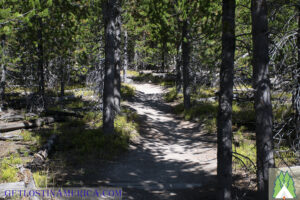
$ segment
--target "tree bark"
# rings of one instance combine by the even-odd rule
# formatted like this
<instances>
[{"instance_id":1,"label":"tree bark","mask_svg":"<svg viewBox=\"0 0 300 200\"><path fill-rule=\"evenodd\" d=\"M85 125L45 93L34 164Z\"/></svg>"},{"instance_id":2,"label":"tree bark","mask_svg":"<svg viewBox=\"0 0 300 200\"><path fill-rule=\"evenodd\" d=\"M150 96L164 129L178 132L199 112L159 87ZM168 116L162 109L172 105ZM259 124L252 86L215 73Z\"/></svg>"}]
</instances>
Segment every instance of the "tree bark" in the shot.
<instances>
[{"instance_id":1,"label":"tree bark","mask_svg":"<svg viewBox=\"0 0 300 200\"><path fill-rule=\"evenodd\" d=\"M123 82L126 83L127 76L128 64L129 63L128 60L128 34L127 30L124 30L124 60L123 75Z\"/></svg>"},{"instance_id":2,"label":"tree bark","mask_svg":"<svg viewBox=\"0 0 300 200\"><path fill-rule=\"evenodd\" d=\"M60 94L61 97L64 97L65 93L65 77L64 72L65 74L64 69L64 65L63 60L64 59L60 58L60 64L59 62L60 66L60 70L61 72L60 77L61 75L60 79L61 77L60 84L61 87L59 88L61 89Z\"/></svg>"},{"instance_id":3,"label":"tree bark","mask_svg":"<svg viewBox=\"0 0 300 200\"><path fill-rule=\"evenodd\" d=\"M114 97L115 81L115 77L116 57L115 50L117 42L116 39L116 21L117 15L116 15L119 4L118 3L119 0L107 0L103 3L104 7L103 17L105 25L105 61L104 80L103 103L103 132L106 134L114 134L114 127L115 111L114 113L115 106Z\"/></svg>"},{"instance_id":4,"label":"tree bark","mask_svg":"<svg viewBox=\"0 0 300 200\"><path fill-rule=\"evenodd\" d=\"M0 105L0 110L1 112L3 108L3 104L5 99L5 95L6 79L6 73L5 56L5 44L6 36L4 33L1 38L2 57L1 62L1 71L2 71L1 75L0 92L0 96L1 100Z\"/></svg>"},{"instance_id":5,"label":"tree bark","mask_svg":"<svg viewBox=\"0 0 300 200\"><path fill-rule=\"evenodd\" d=\"M190 51L191 47L190 42L190 35L189 28L190 25L188 20L186 20L183 22L182 33L182 54L183 80L183 85L184 103L184 107L186 110L190 108L191 107L190 98L190 84L189 75L190 55Z\"/></svg>"},{"instance_id":6,"label":"tree bark","mask_svg":"<svg viewBox=\"0 0 300 200\"><path fill-rule=\"evenodd\" d=\"M176 90L177 94L181 91L182 85L182 77L181 66L181 62L180 53L181 45L178 45L177 49L176 64Z\"/></svg>"},{"instance_id":7,"label":"tree bark","mask_svg":"<svg viewBox=\"0 0 300 200\"><path fill-rule=\"evenodd\" d=\"M272 129L272 105L270 97L270 84L268 66L269 58L268 53L269 49L268 38L267 4L266 0L252 0L251 4L252 10L252 25L253 47L253 84L255 91L255 106L254 104L256 115L256 135L257 157L257 172L258 194L260 199L268 199L268 177L269 179L268 169L274 167L274 153Z\"/></svg>"},{"instance_id":8,"label":"tree bark","mask_svg":"<svg viewBox=\"0 0 300 200\"><path fill-rule=\"evenodd\" d=\"M161 66L162 72L165 72L165 56L166 42L163 42L162 51L161 57L162 55L161 60L162 58L161 63L162 61Z\"/></svg>"},{"instance_id":9,"label":"tree bark","mask_svg":"<svg viewBox=\"0 0 300 200\"><path fill-rule=\"evenodd\" d=\"M298 18L298 29L297 34L298 32L297 39L298 58L297 70L294 70L294 77L296 77L296 82L297 80L295 87L296 90L294 94L293 95L293 105L295 113L295 124L296 136L298 140L300 139L300 1L298 1L298 6L297 4L296 8L298 12L297 16ZM300 157L298 157L298 163L300 163ZM299 148L300 146L298 146L298 151L300 150ZM298 144L299 145L300 142L299 140Z\"/></svg>"},{"instance_id":10,"label":"tree bark","mask_svg":"<svg viewBox=\"0 0 300 200\"><path fill-rule=\"evenodd\" d=\"M39 27L38 34L38 69L39 89L39 93L44 99L44 92L45 88L44 79L44 53L43 40L43 36L42 32L43 30L43 26L42 19L40 18L38 18L38 23Z\"/></svg>"},{"instance_id":11,"label":"tree bark","mask_svg":"<svg viewBox=\"0 0 300 200\"><path fill-rule=\"evenodd\" d=\"M218 140L217 159L217 163L218 191L218 200L231 200L232 198L231 192L232 188L232 110L233 90L234 68L235 44L235 10L236 4L235 0L223 0L222 32L222 63L220 73L220 90L219 97L218 120Z\"/></svg>"},{"instance_id":12,"label":"tree bark","mask_svg":"<svg viewBox=\"0 0 300 200\"><path fill-rule=\"evenodd\" d=\"M115 13L115 32L116 30L115 37L115 57L115 65L114 88L114 97L115 111L116 113L120 113L121 111L120 105L121 99L121 78L120 74L121 66L121 0L116 0Z\"/></svg>"},{"instance_id":13,"label":"tree bark","mask_svg":"<svg viewBox=\"0 0 300 200\"><path fill-rule=\"evenodd\" d=\"M134 57L135 71L138 71L139 65L139 55L137 54L139 54L137 49L137 45L135 42L134 51Z\"/></svg>"}]
</instances>

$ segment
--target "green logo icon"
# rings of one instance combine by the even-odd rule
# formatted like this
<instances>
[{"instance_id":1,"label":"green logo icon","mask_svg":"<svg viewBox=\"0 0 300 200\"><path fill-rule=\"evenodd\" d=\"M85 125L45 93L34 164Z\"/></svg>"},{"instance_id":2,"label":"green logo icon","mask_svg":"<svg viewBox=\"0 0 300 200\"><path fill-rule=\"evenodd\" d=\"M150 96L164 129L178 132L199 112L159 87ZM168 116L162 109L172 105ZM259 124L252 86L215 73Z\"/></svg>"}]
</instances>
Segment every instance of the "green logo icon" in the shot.
<instances>
[{"instance_id":1,"label":"green logo icon","mask_svg":"<svg viewBox=\"0 0 300 200\"><path fill-rule=\"evenodd\" d=\"M277 177L274 184L274 189L273 198L278 199L294 199L296 198L294 182L292 177L291 176L287 171L284 173L281 171L279 175Z\"/></svg>"}]
</instances>

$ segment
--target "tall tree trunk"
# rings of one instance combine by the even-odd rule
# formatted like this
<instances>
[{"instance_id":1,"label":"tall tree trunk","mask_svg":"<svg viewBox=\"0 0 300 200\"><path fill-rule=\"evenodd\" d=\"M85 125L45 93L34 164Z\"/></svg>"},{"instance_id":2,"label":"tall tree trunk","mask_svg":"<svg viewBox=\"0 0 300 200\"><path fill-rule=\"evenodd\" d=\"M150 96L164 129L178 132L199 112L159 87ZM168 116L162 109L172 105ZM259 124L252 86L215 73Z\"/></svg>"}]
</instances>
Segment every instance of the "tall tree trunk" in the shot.
<instances>
[{"instance_id":1,"label":"tall tree trunk","mask_svg":"<svg viewBox=\"0 0 300 200\"><path fill-rule=\"evenodd\" d=\"M115 13L115 32L116 30L115 37L115 59L114 86L114 97L115 111L118 113L120 113L121 109L120 110L121 94L121 78L120 74L121 66L121 0L116 0Z\"/></svg>"},{"instance_id":2,"label":"tall tree trunk","mask_svg":"<svg viewBox=\"0 0 300 200\"><path fill-rule=\"evenodd\" d=\"M217 174L219 187L218 190L218 200L231 200L232 198L231 192L232 186L232 110L233 90L234 68L235 44L235 10L236 4L235 0L223 0L222 31L222 63L220 73L220 90L219 97L218 120L218 138L217 161Z\"/></svg>"},{"instance_id":3,"label":"tall tree trunk","mask_svg":"<svg viewBox=\"0 0 300 200\"><path fill-rule=\"evenodd\" d=\"M272 105L270 97L270 85L268 65L269 59L268 53L269 49L268 38L268 28L267 5L266 0L252 0L252 24L253 46L253 83L255 91L255 101L256 123L256 135L257 157L257 170L258 194L260 199L268 199L268 180L269 176L268 169L274 167L274 153L272 129Z\"/></svg>"},{"instance_id":4,"label":"tall tree trunk","mask_svg":"<svg viewBox=\"0 0 300 200\"><path fill-rule=\"evenodd\" d=\"M188 20L186 20L183 22L182 33L182 54L183 80L183 85L184 103L184 107L186 110L190 108L191 105L190 100L190 82L189 77L190 53L191 49L190 40L190 35L189 28L190 25Z\"/></svg>"},{"instance_id":5,"label":"tall tree trunk","mask_svg":"<svg viewBox=\"0 0 300 200\"><path fill-rule=\"evenodd\" d=\"M127 76L128 64L129 63L128 60L128 34L127 30L124 30L124 59L123 74L123 82L126 83Z\"/></svg>"},{"instance_id":6,"label":"tall tree trunk","mask_svg":"<svg viewBox=\"0 0 300 200\"><path fill-rule=\"evenodd\" d=\"M0 96L1 100L0 105L0 111L2 111L4 101L5 97L6 78L6 73L5 56L5 46L6 36L4 33L1 38L2 57L1 62L1 75L0 92Z\"/></svg>"},{"instance_id":7,"label":"tall tree trunk","mask_svg":"<svg viewBox=\"0 0 300 200\"><path fill-rule=\"evenodd\" d=\"M297 34L298 32L297 39L298 58L297 70L294 70L294 77L296 77L296 90L294 94L293 95L293 105L295 112L295 126L296 134L298 141L300 138L300 1L298 1L297 9L298 13L297 15L298 17L298 29ZM300 157L298 157L298 163L300 163ZM300 151L300 147L299 145L297 150Z\"/></svg>"},{"instance_id":8,"label":"tall tree trunk","mask_svg":"<svg viewBox=\"0 0 300 200\"><path fill-rule=\"evenodd\" d=\"M104 9L103 16L105 24L105 63L104 80L103 103L103 132L106 134L114 134L114 120L115 116L114 109L114 80L115 64L116 60L115 57L116 35L116 29L115 31L116 26L115 21L116 23L115 7L118 0L106 0L104 3Z\"/></svg>"},{"instance_id":9,"label":"tall tree trunk","mask_svg":"<svg viewBox=\"0 0 300 200\"><path fill-rule=\"evenodd\" d=\"M44 81L44 55L43 38L42 32L43 30L43 26L42 19L40 18L38 18L39 29L38 34L38 66L39 90L38 90L40 95L41 95L43 99L44 97L45 86Z\"/></svg>"},{"instance_id":10,"label":"tall tree trunk","mask_svg":"<svg viewBox=\"0 0 300 200\"><path fill-rule=\"evenodd\" d=\"M182 77L181 66L181 62L180 53L181 45L182 44L178 45L177 49L176 62L176 92L179 93L182 87Z\"/></svg>"}]
</instances>

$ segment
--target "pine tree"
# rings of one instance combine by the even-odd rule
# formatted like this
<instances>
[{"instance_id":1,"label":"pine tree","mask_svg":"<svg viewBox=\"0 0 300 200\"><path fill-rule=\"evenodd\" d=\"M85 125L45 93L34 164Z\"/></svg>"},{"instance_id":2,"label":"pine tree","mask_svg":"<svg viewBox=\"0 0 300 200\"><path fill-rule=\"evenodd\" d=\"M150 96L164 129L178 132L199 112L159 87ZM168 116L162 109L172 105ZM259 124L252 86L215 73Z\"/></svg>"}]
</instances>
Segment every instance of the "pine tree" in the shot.
<instances>
[{"instance_id":1,"label":"pine tree","mask_svg":"<svg viewBox=\"0 0 300 200\"><path fill-rule=\"evenodd\" d=\"M255 101L256 125L256 135L257 157L257 179L259 196L263 199L268 199L268 180L269 176L268 169L274 167L273 138L272 129L273 125L272 120L272 106L270 94L270 85L268 63L269 65L269 55L268 32L267 4L266 0L252 0L252 24L253 46L253 87L255 90Z\"/></svg>"},{"instance_id":2,"label":"pine tree","mask_svg":"<svg viewBox=\"0 0 300 200\"><path fill-rule=\"evenodd\" d=\"M223 12L222 21L223 25L222 46L222 63L220 73L220 92L219 97L218 120L218 156L217 158L218 164L217 170L219 187L218 192L218 200L228 200L232 199L231 193L232 175L232 110L233 90L234 68L235 46L235 8L236 4L235 0L223 0Z\"/></svg>"}]
</instances>

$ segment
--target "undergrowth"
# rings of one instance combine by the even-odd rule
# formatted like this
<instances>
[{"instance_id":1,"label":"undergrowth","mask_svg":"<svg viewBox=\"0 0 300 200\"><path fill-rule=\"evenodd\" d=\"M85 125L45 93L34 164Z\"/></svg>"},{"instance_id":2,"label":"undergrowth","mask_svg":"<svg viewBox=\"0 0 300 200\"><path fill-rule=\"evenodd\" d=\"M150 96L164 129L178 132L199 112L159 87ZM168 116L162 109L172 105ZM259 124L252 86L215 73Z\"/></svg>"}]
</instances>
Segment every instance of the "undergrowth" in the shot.
<instances>
[{"instance_id":1,"label":"undergrowth","mask_svg":"<svg viewBox=\"0 0 300 200\"><path fill-rule=\"evenodd\" d=\"M18 181L18 171L17 165L22 164L22 160L19 155L15 154L11 154L9 157L3 158L0 164L0 182L14 182Z\"/></svg>"}]
</instances>

